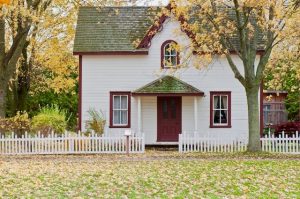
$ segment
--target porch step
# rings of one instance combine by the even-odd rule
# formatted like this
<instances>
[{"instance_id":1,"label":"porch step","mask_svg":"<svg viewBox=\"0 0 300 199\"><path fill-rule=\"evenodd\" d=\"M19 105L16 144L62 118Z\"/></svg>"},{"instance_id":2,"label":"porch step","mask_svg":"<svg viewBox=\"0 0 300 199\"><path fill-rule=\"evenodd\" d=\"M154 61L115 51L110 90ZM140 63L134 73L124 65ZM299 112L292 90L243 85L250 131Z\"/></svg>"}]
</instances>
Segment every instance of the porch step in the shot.
<instances>
[{"instance_id":1,"label":"porch step","mask_svg":"<svg viewBox=\"0 0 300 199\"><path fill-rule=\"evenodd\" d=\"M178 145L146 145L145 148L149 150L156 151L178 151Z\"/></svg>"}]
</instances>

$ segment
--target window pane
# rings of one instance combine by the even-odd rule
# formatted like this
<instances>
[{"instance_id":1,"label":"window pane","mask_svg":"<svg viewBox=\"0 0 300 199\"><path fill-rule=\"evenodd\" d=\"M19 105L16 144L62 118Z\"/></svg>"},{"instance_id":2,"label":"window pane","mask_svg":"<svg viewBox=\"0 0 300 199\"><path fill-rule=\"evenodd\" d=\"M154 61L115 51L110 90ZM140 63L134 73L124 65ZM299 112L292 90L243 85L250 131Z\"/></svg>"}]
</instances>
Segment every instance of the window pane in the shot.
<instances>
[{"instance_id":1,"label":"window pane","mask_svg":"<svg viewBox=\"0 0 300 199\"><path fill-rule=\"evenodd\" d=\"M170 61L171 63L170 62L171 66L176 66L177 64L177 57L176 56L172 56Z\"/></svg>"},{"instance_id":2,"label":"window pane","mask_svg":"<svg viewBox=\"0 0 300 199\"><path fill-rule=\"evenodd\" d=\"M263 105L264 108L262 108L266 111L269 111L271 109L271 105Z\"/></svg>"},{"instance_id":3,"label":"window pane","mask_svg":"<svg viewBox=\"0 0 300 199\"><path fill-rule=\"evenodd\" d=\"M171 102L171 113L172 111L171 115L172 113L172 118L175 119L176 117L176 103L174 99L172 99Z\"/></svg>"},{"instance_id":4,"label":"window pane","mask_svg":"<svg viewBox=\"0 0 300 199\"><path fill-rule=\"evenodd\" d=\"M163 117L164 119L168 118L168 114L167 105L167 100L164 100L163 103Z\"/></svg>"},{"instance_id":5,"label":"window pane","mask_svg":"<svg viewBox=\"0 0 300 199\"><path fill-rule=\"evenodd\" d=\"M120 121L121 118L120 117L120 111L113 111L113 123L116 124L120 124L121 119Z\"/></svg>"},{"instance_id":6,"label":"window pane","mask_svg":"<svg viewBox=\"0 0 300 199\"><path fill-rule=\"evenodd\" d=\"M127 104L128 106L127 100L127 96L122 96L121 99L121 109L127 109Z\"/></svg>"},{"instance_id":7,"label":"window pane","mask_svg":"<svg viewBox=\"0 0 300 199\"><path fill-rule=\"evenodd\" d=\"M215 124L219 124L220 122L220 110L215 110L214 113L214 122Z\"/></svg>"},{"instance_id":8,"label":"window pane","mask_svg":"<svg viewBox=\"0 0 300 199\"><path fill-rule=\"evenodd\" d=\"M174 49L174 46L171 50L171 55L175 55L176 57L177 51L176 53L176 49Z\"/></svg>"},{"instance_id":9,"label":"window pane","mask_svg":"<svg viewBox=\"0 0 300 199\"><path fill-rule=\"evenodd\" d=\"M128 119L128 113L127 115L128 111L121 111L121 124L126 125L128 122L127 123Z\"/></svg>"},{"instance_id":10,"label":"window pane","mask_svg":"<svg viewBox=\"0 0 300 199\"><path fill-rule=\"evenodd\" d=\"M165 56L164 61L164 65L167 66L172 66L171 60L172 61L170 56Z\"/></svg>"},{"instance_id":11,"label":"window pane","mask_svg":"<svg viewBox=\"0 0 300 199\"><path fill-rule=\"evenodd\" d=\"M166 44L164 49L165 53L164 51L165 55L170 55L171 53L171 49L169 44Z\"/></svg>"},{"instance_id":12,"label":"window pane","mask_svg":"<svg viewBox=\"0 0 300 199\"><path fill-rule=\"evenodd\" d=\"M214 96L214 109L220 109L220 97L218 96Z\"/></svg>"},{"instance_id":13,"label":"window pane","mask_svg":"<svg viewBox=\"0 0 300 199\"><path fill-rule=\"evenodd\" d=\"M221 112L221 123L223 124L227 124L228 120L227 121L228 115L227 117L228 111L226 110L227 111L223 110Z\"/></svg>"},{"instance_id":14,"label":"window pane","mask_svg":"<svg viewBox=\"0 0 300 199\"><path fill-rule=\"evenodd\" d=\"M227 100L228 101L227 99L229 98L226 96L222 96L221 99L222 99L221 102L221 108L223 109L227 109L228 108L227 104L228 104Z\"/></svg>"},{"instance_id":15,"label":"window pane","mask_svg":"<svg viewBox=\"0 0 300 199\"><path fill-rule=\"evenodd\" d=\"M114 96L113 100L114 98L113 103L113 108L116 109L120 109L120 96Z\"/></svg>"}]
</instances>

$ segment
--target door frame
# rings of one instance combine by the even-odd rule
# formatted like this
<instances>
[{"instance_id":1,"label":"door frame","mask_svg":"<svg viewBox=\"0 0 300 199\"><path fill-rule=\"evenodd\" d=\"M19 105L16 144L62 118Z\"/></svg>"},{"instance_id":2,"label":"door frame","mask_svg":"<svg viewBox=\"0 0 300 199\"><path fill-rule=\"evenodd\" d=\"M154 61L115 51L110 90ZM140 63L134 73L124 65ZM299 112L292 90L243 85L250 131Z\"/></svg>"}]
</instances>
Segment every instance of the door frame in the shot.
<instances>
[{"instance_id":1,"label":"door frame","mask_svg":"<svg viewBox=\"0 0 300 199\"><path fill-rule=\"evenodd\" d=\"M157 134L156 132L157 137L157 139L156 137L157 142L178 142L176 141L169 141L159 140L159 135L158 137L159 131L159 109L158 98L179 98L179 104L180 102L179 109L179 113L180 113L178 117L179 117L180 123L179 121L180 127L180 132L179 131L178 136L181 131L182 131L182 96L158 96L156 97L157 103L157 108L156 106L157 110Z\"/></svg>"}]
</instances>

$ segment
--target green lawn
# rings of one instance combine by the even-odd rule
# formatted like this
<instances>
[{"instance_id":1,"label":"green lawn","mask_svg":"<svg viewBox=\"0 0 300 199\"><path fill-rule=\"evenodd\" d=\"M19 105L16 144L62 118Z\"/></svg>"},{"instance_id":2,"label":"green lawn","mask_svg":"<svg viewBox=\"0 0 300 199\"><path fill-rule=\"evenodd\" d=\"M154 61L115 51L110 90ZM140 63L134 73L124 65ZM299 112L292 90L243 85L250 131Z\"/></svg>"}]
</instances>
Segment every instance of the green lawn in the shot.
<instances>
[{"instance_id":1,"label":"green lawn","mask_svg":"<svg viewBox=\"0 0 300 199\"><path fill-rule=\"evenodd\" d=\"M296 156L250 155L233 154L229 155L209 154L186 154L182 155L172 152L148 152L143 155L132 155L128 157L121 155L70 156L62 156L6 157L1 157L0 168L0 198L29 197L63 198L68 197L88 198L92 197L113 198L212 198L300 198L300 157Z\"/></svg>"}]
</instances>

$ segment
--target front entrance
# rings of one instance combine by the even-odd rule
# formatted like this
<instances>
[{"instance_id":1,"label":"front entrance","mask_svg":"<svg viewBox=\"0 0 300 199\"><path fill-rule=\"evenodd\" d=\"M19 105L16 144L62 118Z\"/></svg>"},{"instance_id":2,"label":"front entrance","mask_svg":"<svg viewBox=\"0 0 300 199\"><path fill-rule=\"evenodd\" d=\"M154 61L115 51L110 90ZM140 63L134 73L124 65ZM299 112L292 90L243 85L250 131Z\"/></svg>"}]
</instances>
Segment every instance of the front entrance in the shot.
<instances>
[{"instance_id":1,"label":"front entrance","mask_svg":"<svg viewBox=\"0 0 300 199\"><path fill-rule=\"evenodd\" d=\"M160 142L177 142L179 138L179 133L181 133L182 127L182 98L180 97L157 97L157 141Z\"/></svg>"}]
</instances>

